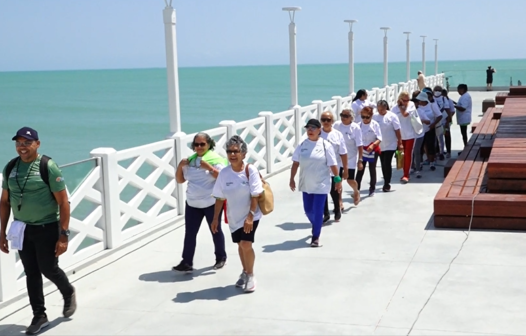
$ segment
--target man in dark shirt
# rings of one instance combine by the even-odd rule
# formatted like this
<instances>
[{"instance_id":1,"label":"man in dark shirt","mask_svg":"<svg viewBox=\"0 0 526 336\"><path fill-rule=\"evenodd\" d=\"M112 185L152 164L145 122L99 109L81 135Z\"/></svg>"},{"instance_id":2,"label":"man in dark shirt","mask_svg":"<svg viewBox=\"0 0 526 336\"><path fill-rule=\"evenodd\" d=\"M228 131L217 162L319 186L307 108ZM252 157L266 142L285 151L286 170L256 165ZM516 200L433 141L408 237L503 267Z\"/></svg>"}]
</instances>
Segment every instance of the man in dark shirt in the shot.
<instances>
[{"instance_id":1,"label":"man in dark shirt","mask_svg":"<svg viewBox=\"0 0 526 336\"><path fill-rule=\"evenodd\" d=\"M490 66L489 65L487 71L486 69L487 77L487 81L486 79L487 85L487 91L492 91L493 75L496 71L495 69Z\"/></svg>"}]
</instances>

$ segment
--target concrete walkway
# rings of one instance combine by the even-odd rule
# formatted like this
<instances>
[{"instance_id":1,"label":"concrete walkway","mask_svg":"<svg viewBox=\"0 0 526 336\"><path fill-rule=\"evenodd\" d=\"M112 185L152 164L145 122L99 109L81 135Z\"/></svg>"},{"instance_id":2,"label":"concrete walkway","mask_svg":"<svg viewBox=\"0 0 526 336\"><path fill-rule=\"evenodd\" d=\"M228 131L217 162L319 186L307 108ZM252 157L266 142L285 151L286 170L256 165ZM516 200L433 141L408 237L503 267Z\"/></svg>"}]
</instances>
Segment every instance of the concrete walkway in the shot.
<instances>
[{"instance_id":1,"label":"concrete walkway","mask_svg":"<svg viewBox=\"0 0 526 336\"><path fill-rule=\"evenodd\" d=\"M51 326L44 335L307 335L406 335L415 322L411 335L525 334L526 330L526 271L526 236L521 232L472 232L448 273L444 275L466 237L465 231L435 230L432 223L432 202L443 178L442 167L433 173L426 167L422 180L413 179L408 185L399 185L400 171L393 174L393 193L382 193L379 189L373 198L364 197L359 207L352 206L348 186L345 195L347 209L340 222L324 226L321 238L322 248L314 249L307 246L311 228L302 210L301 195L288 190L289 171L269 179L277 198L276 210L262 220L256 236L256 274L259 288L252 294L244 294L233 286L241 270L235 245L227 238L229 259L226 267L218 272L211 269L214 259L211 236L204 225L201 230L195 260L196 272L192 275L175 274L169 269L180 261L184 228L167 231L157 239L130 247L119 255L97 263L71 276L78 291L79 309L71 320L61 318L62 299L56 291L46 297ZM0 310L0 335L20 335L33 316L28 306L12 314L12 306ZM479 119L481 101L490 95L474 92L474 120ZM454 149L461 149L460 130L456 125L453 130ZM363 185L365 195L369 179L366 173Z\"/></svg>"}]
</instances>

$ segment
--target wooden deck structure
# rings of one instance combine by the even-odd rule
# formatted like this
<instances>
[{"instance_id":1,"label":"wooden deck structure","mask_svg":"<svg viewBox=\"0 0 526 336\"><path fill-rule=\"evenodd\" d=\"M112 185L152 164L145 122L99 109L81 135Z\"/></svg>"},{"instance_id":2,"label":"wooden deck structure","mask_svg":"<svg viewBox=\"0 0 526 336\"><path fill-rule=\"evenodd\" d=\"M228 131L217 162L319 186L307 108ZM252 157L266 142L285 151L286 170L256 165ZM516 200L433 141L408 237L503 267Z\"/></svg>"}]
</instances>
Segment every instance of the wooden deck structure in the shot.
<instances>
[{"instance_id":1,"label":"wooden deck structure","mask_svg":"<svg viewBox=\"0 0 526 336\"><path fill-rule=\"evenodd\" d=\"M468 228L473 213L472 228L479 229L499 229L522 230L526 229L526 88L524 88L525 98L516 97L523 91L515 91L514 99L507 99L503 107L489 108L478 124L474 125L472 135L467 145L457 159L448 161L444 171L445 179L434 200L434 226L442 228Z\"/></svg>"}]
</instances>

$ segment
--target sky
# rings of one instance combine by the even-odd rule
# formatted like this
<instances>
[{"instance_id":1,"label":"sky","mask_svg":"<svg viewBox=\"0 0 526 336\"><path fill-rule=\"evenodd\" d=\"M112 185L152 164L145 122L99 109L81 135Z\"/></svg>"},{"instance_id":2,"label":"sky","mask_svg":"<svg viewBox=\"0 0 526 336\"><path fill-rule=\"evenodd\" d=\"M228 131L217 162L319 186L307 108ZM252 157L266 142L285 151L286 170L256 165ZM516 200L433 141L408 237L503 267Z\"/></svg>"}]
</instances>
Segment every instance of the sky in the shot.
<instances>
[{"instance_id":1,"label":"sky","mask_svg":"<svg viewBox=\"0 0 526 336\"><path fill-rule=\"evenodd\" d=\"M296 13L297 37L297 58L299 64L347 63L348 59L348 25L342 21L349 18L359 20L353 27L355 39L355 62L383 62L383 32L380 27L389 26L389 62L405 61L406 53L404 31L411 31L411 60L421 60L422 40L419 35L427 35L426 60L434 60L434 38L439 39L439 60L506 59L526 59L526 45L524 41L526 0L446 0L422 2L403 2L386 0L174 0L172 6L176 9L178 58L180 67L260 65L289 64L288 28L289 16L280 9L287 6L299 6L303 9ZM164 0L23 0L0 0L0 71L138 68L156 68L165 67L164 27L162 13L165 6Z\"/></svg>"}]
</instances>

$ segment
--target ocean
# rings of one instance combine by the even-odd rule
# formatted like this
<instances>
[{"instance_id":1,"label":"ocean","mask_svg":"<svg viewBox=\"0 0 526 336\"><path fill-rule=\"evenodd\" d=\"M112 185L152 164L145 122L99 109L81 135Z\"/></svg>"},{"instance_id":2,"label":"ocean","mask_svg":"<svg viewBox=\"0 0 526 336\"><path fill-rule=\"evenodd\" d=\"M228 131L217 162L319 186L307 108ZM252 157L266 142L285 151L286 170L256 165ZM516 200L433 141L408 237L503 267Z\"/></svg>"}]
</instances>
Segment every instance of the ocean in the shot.
<instances>
[{"instance_id":1,"label":"ocean","mask_svg":"<svg viewBox=\"0 0 526 336\"><path fill-rule=\"evenodd\" d=\"M126 70L94 70L19 72L0 72L0 165L4 166L16 153L11 139L18 128L29 125L38 131L42 142L40 152L50 155L59 165L88 158L91 150L98 147L112 147L118 150L138 146L164 139L169 131L169 123L165 69L130 69ZM184 68L179 69L182 129L186 134L215 127L223 120L241 121L256 117L259 111L280 112L286 110L290 104L289 66L259 66ZM485 69L491 64L496 70L494 86L509 85L511 76L515 84L520 79L526 84L526 60L485 60L481 61L443 61L439 63L439 72L445 72L449 79L452 89L462 82L472 86L485 86ZM327 65L298 65L299 105L306 105L317 99L327 100L335 95L348 96L348 64L331 64ZM383 80L383 63L357 63L355 67L355 89L381 87ZM389 63L389 83L405 82L406 73L405 62ZM421 66L421 62L412 62L410 71L414 77ZM434 62L428 62L426 72L431 75L434 70Z\"/></svg>"}]
</instances>

